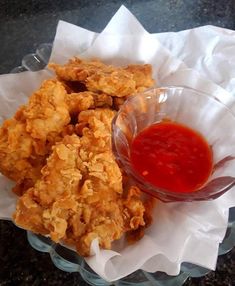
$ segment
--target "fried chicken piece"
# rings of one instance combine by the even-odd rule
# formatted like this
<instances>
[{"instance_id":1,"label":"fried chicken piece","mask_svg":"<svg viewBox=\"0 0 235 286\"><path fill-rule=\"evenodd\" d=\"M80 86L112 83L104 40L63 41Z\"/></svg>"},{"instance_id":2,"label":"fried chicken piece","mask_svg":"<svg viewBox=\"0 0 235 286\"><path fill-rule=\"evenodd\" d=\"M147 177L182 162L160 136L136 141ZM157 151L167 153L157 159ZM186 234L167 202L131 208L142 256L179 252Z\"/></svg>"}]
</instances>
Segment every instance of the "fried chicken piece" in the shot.
<instances>
[{"instance_id":1,"label":"fried chicken piece","mask_svg":"<svg viewBox=\"0 0 235 286\"><path fill-rule=\"evenodd\" d=\"M87 77L92 75L98 71L98 70L102 70L106 69L109 70L114 68L110 66L107 66L99 60L98 59L94 59L89 61L80 59L77 57L74 58L68 61L68 63L62 66L54 63L49 63L48 67L53 70L54 70L57 76L60 80L69 81L75 81L84 82L87 78Z\"/></svg>"},{"instance_id":2,"label":"fried chicken piece","mask_svg":"<svg viewBox=\"0 0 235 286\"><path fill-rule=\"evenodd\" d=\"M151 65L145 64L147 65L130 65L125 68L117 68L114 70L109 72L105 71L98 71L94 74L86 78L86 85L89 90L97 92L104 92L112 96L120 97L120 98L129 96L134 94L134 93L143 91L148 88L154 85L154 81L152 77L152 69Z\"/></svg>"},{"instance_id":3,"label":"fried chicken piece","mask_svg":"<svg viewBox=\"0 0 235 286\"><path fill-rule=\"evenodd\" d=\"M74 114L78 115L78 113L84 110L86 110L90 108L94 108L95 106L94 98L93 97L90 91L85 91L80 93L75 93L67 94L66 99L67 104L69 109L70 114Z\"/></svg>"},{"instance_id":4,"label":"fried chicken piece","mask_svg":"<svg viewBox=\"0 0 235 286\"><path fill-rule=\"evenodd\" d=\"M119 68L118 70L118 67L115 71L107 72L99 71L96 73L90 76L86 79L86 85L88 89L89 90L95 92L103 92L112 96L122 97L130 95L134 93L135 93L136 87L136 83L133 78L133 75L129 72L123 69Z\"/></svg>"},{"instance_id":5,"label":"fried chicken piece","mask_svg":"<svg viewBox=\"0 0 235 286\"><path fill-rule=\"evenodd\" d=\"M5 121L0 129L0 171L9 178L17 182L17 186L14 190L19 194L21 194L21 188L25 188L33 185L36 180L41 176L40 171L44 164L45 164L46 156L50 153L51 147L56 141L61 140L59 134L64 126L68 124L70 120L68 109L65 100L66 92L63 86L60 82L53 80L47 80L42 85L40 89L31 96L27 105L20 107L13 118Z\"/></svg>"},{"instance_id":6,"label":"fried chicken piece","mask_svg":"<svg viewBox=\"0 0 235 286\"><path fill-rule=\"evenodd\" d=\"M48 158L47 163L42 169L42 178L38 180L34 186L26 191L20 199L19 199L14 217L16 223L25 228L41 234L50 234L53 240L57 240L63 235L67 227L66 221L69 215L70 210L76 209L77 205L75 198L74 199L81 177L80 171L76 168L77 152L81 142L77 136L68 136L63 139L63 143L59 143L52 147L52 155Z\"/></svg>"},{"instance_id":7,"label":"fried chicken piece","mask_svg":"<svg viewBox=\"0 0 235 286\"><path fill-rule=\"evenodd\" d=\"M113 101L111 96L108 95L103 93L96 93L89 91L83 91L85 92L67 94L66 98L66 102L68 106L70 114L77 114L82 111L92 108L110 106L112 106Z\"/></svg>"},{"instance_id":8,"label":"fried chicken piece","mask_svg":"<svg viewBox=\"0 0 235 286\"><path fill-rule=\"evenodd\" d=\"M40 171L43 166L48 155L54 143L61 140L66 127L71 120L70 113L71 115L75 112L76 118L80 111L105 105L112 105L112 98L105 94L98 94L90 92L73 93L68 94L63 84L56 80L47 80L42 85L39 90L34 93L29 99L28 104L19 108L14 117L5 121L0 129L0 171L9 178L16 181L17 185L13 190L20 196L26 188L30 188L41 175Z\"/></svg>"},{"instance_id":9,"label":"fried chicken piece","mask_svg":"<svg viewBox=\"0 0 235 286\"><path fill-rule=\"evenodd\" d=\"M42 84L41 89L37 91L30 97L29 102L26 108L23 113L25 118L26 124L26 131L33 137L45 141L48 137L48 135L54 134L59 134L59 133L65 125L69 123L70 119L66 102L66 96L67 94L63 86L59 81L53 80L47 80Z\"/></svg>"},{"instance_id":10,"label":"fried chicken piece","mask_svg":"<svg viewBox=\"0 0 235 286\"><path fill-rule=\"evenodd\" d=\"M27 105L23 106L18 110L13 118L5 121L0 129L0 171L17 183L14 191L20 196L14 216L16 224L37 233L48 235L55 241L61 241L76 246L78 252L84 256L89 255L91 242L97 237L101 247L109 249L113 241L120 238L125 232L132 233L131 237L141 236L145 227L152 220L145 209L149 206L142 202L139 188L132 187L128 190L123 188L122 174L114 158L111 148L111 122L114 116L115 112L108 108L100 109L96 107L114 107L119 108L129 96L139 91L145 90L153 84L151 65L131 65L124 68L106 65L98 60L87 61L75 58L63 66L53 64L49 66L56 71L58 79L45 81L39 90L31 96Z\"/></svg>"},{"instance_id":11,"label":"fried chicken piece","mask_svg":"<svg viewBox=\"0 0 235 286\"><path fill-rule=\"evenodd\" d=\"M113 98L110 96L104 93L92 93L95 103L95 107L111 107L113 103Z\"/></svg>"},{"instance_id":12,"label":"fried chicken piece","mask_svg":"<svg viewBox=\"0 0 235 286\"><path fill-rule=\"evenodd\" d=\"M48 234L55 241L62 241L76 246L77 250L81 255L86 256L90 254L90 246L93 239L98 238L99 243L102 248L110 249L112 241L120 238L124 232L137 229L145 224L143 217L145 209L140 197L140 193L136 188L132 188L125 194L122 187L122 176L111 150L111 122L115 112L108 109L84 110L79 115L79 123L88 126L83 128L83 136L79 138L75 135L67 136L53 147L53 151L42 170L42 177L36 182L35 186L31 188L19 199L14 217L15 223L20 226L37 233Z\"/></svg>"},{"instance_id":13,"label":"fried chicken piece","mask_svg":"<svg viewBox=\"0 0 235 286\"><path fill-rule=\"evenodd\" d=\"M154 81L152 78L152 66L148 64L144 64L146 65L128 65L125 69L133 74L133 78L136 83L136 92L142 92L151 87L154 85ZM113 97L113 107L115 110L119 110L120 108L124 103L126 101L127 97Z\"/></svg>"},{"instance_id":14,"label":"fried chicken piece","mask_svg":"<svg viewBox=\"0 0 235 286\"><path fill-rule=\"evenodd\" d=\"M152 70L151 65L130 65L125 68L107 65L97 60L86 61L78 58L75 58L63 66L58 65L53 63L49 64L49 68L53 69L60 80L65 81L65 85L67 85L70 91L71 82L79 82L85 85L88 90L93 92L100 93L104 93L111 96L121 97L125 97L144 90L149 87L153 86L154 82L152 78Z\"/></svg>"},{"instance_id":15,"label":"fried chicken piece","mask_svg":"<svg viewBox=\"0 0 235 286\"><path fill-rule=\"evenodd\" d=\"M102 92L114 96L125 96L134 93L136 84L131 73L120 68L116 68L112 66L108 66L97 60L86 61L78 58L75 58L63 66L51 63L47 66L55 71L58 78L64 81L79 81L84 82L88 90L98 93Z\"/></svg>"},{"instance_id":16,"label":"fried chicken piece","mask_svg":"<svg viewBox=\"0 0 235 286\"><path fill-rule=\"evenodd\" d=\"M131 244L134 243L139 240L144 236L145 229L151 225L153 219L152 216L153 209L156 203L156 199L150 196L147 196L147 197L144 202L144 208L145 210L143 218L144 218L145 225L142 226L142 225L136 229L135 229L132 231L128 232L126 237L128 242ZM135 186L134 189L136 188Z\"/></svg>"},{"instance_id":17,"label":"fried chicken piece","mask_svg":"<svg viewBox=\"0 0 235 286\"><path fill-rule=\"evenodd\" d=\"M9 178L17 182L17 185L12 189L17 195L21 195L25 189L32 186L37 179L40 175L40 171L45 163L45 156L41 155L46 151L42 146L41 142L32 139L32 137L26 132L25 128L25 124L20 122L13 118L4 122L3 126L0 130L0 169L2 173ZM36 155L36 151L38 152Z\"/></svg>"},{"instance_id":18,"label":"fried chicken piece","mask_svg":"<svg viewBox=\"0 0 235 286\"><path fill-rule=\"evenodd\" d=\"M154 85L154 81L152 77L152 66L148 64L143 64L145 65L129 65L124 69L127 71L128 71L133 74L133 78L136 83L136 88L138 91L142 91L138 88L149 88L153 86Z\"/></svg>"}]
</instances>

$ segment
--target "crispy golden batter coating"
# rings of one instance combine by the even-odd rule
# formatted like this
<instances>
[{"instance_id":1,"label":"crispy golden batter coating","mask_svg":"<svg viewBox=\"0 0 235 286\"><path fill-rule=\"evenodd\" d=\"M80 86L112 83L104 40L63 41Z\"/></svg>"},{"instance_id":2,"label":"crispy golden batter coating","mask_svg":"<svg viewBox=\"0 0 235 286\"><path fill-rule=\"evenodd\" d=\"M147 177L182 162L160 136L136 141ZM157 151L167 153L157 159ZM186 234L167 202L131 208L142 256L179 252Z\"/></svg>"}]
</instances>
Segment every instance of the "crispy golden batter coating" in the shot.
<instances>
[{"instance_id":1,"label":"crispy golden batter coating","mask_svg":"<svg viewBox=\"0 0 235 286\"><path fill-rule=\"evenodd\" d=\"M9 178L18 182L22 181L22 179L27 179L28 183L35 181L40 173L40 168L45 164L44 155L46 146L42 146L41 142L35 142L32 138L26 131L26 127L24 123L18 122L15 118L5 121L2 128L0 130L0 169L3 174Z\"/></svg>"},{"instance_id":2,"label":"crispy golden batter coating","mask_svg":"<svg viewBox=\"0 0 235 286\"><path fill-rule=\"evenodd\" d=\"M125 97L144 90L154 85L154 81L152 78L152 70L151 65L130 65L125 68L119 67L115 67L110 65L106 65L101 62L97 60L89 61L82 60L78 58L75 58L63 66L58 65L53 63L49 64L49 67L54 70L59 79L66 82L82 82L89 92L90 91L97 93L104 93L111 96L120 97Z\"/></svg>"},{"instance_id":3,"label":"crispy golden batter coating","mask_svg":"<svg viewBox=\"0 0 235 286\"><path fill-rule=\"evenodd\" d=\"M73 114L77 114L82 111L92 108L99 107L112 106L113 102L112 97L107 95L103 93L100 94L89 91L83 91L85 92L73 93L67 94L66 101L67 104L69 109L69 112Z\"/></svg>"},{"instance_id":4,"label":"crispy golden batter coating","mask_svg":"<svg viewBox=\"0 0 235 286\"><path fill-rule=\"evenodd\" d=\"M95 92L103 92L112 96L122 97L130 95L135 93L136 87L136 83L133 78L133 74L125 70L120 68L121 69L117 69L114 71L106 72L100 71L90 76L86 79L86 85L88 89L89 90Z\"/></svg>"},{"instance_id":5,"label":"crispy golden batter coating","mask_svg":"<svg viewBox=\"0 0 235 286\"><path fill-rule=\"evenodd\" d=\"M83 60L76 57L68 61L68 63L63 66L53 63L49 63L48 67L54 70L59 79L66 81L79 81L84 82L87 78L88 77L96 73L97 71L106 69L109 70L114 68L110 66L107 66L99 60L98 59L94 59L89 61Z\"/></svg>"},{"instance_id":6,"label":"crispy golden batter coating","mask_svg":"<svg viewBox=\"0 0 235 286\"><path fill-rule=\"evenodd\" d=\"M70 118L67 106L65 104L65 99L66 93L64 87L58 81L48 80L43 83L41 88L31 96L28 105L19 108L14 118L6 120L0 130L0 171L9 178L17 182L18 185L25 186L29 186L33 184L40 175L40 171L45 163L46 156L49 154L51 147L57 140L62 128L69 123ZM21 191L16 188L17 192Z\"/></svg>"},{"instance_id":7,"label":"crispy golden batter coating","mask_svg":"<svg viewBox=\"0 0 235 286\"><path fill-rule=\"evenodd\" d=\"M153 205L150 201L144 202L139 189L134 186L127 189L126 184L129 180L120 169L115 160L111 149L111 122L115 114L114 109L118 110L128 96L145 89L153 85L151 65L131 65L122 68L106 65L98 60L85 61L75 57L63 66L52 64L48 65L56 72L57 79L46 80L38 91L34 92L25 106L21 106L13 118L5 121L0 129L0 171L17 184L12 190L20 196L14 216L15 223L24 228L43 235L48 235L55 241L61 241L74 246L81 255L86 256L90 254L90 246L93 239L97 238L101 248L110 249L113 241L122 237L125 232L131 242L143 236L145 227L151 223L151 217L150 213Z\"/></svg>"},{"instance_id":8,"label":"crispy golden batter coating","mask_svg":"<svg viewBox=\"0 0 235 286\"><path fill-rule=\"evenodd\" d=\"M70 119L68 108L66 102L66 98L67 94L62 84L58 81L50 80L46 80L42 85L39 91L37 91L30 97L29 102L25 109L23 113L26 123L26 131L34 138L42 140L46 140L48 137L48 135L52 135L53 133L58 134L65 125L69 123Z\"/></svg>"},{"instance_id":9,"label":"crispy golden batter coating","mask_svg":"<svg viewBox=\"0 0 235 286\"><path fill-rule=\"evenodd\" d=\"M154 81L152 77L152 66L148 64L144 64L146 65L129 65L124 69L127 71L133 74L133 78L136 84L136 88L140 91L140 88L148 88L153 86L154 85Z\"/></svg>"},{"instance_id":10,"label":"crispy golden batter coating","mask_svg":"<svg viewBox=\"0 0 235 286\"><path fill-rule=\"evenodd\" d=\"M42 178L19 199L14 217L15 222L20 226L38 233L47 234L55 241L61 240L70 244L75 245L80 254L86 256L90 254L90 246L93 239L98 238L100 246L110 250L112 241L120 238L124 232L137 229L145 224L143 217L145 209L140 197L140 191L136 188L132 188L123 196L122 180L122 176L119 168L113 157L111 150L111 121L115 113L108 109L99 109L94 110L81 112L79 118L79 123L86 123L88 127L83 128L83 136L80 138L74 135L64 137L63 141L55 145L46 165L42 170Z\"/></svg>"},{"instance_id":11,"label":"crispy golden batter coating","mask_svg":"<svg viewBox=\"0 0 235 286\"><path fill-rule=\"evenodd\" d=\"M31 96L27 105L20 107L13 118L5 121L0 129L0 171L9 178L17 182L17 184L14 190L17 194L21 195L26 189L32 186L41 175L40 171L45 163L46 158L49 154L53 145L58 141L62 140L64 134L71 134L74 132L63 132L68 130L67 126L71 119L70 115L78 115L80 111L101 106L112 106L112 98L104 93L99 94L88 92L72 93L68 94L63 84L57 80L47 80L42 85L40 89Z\"/></svg>"}]
</instances>

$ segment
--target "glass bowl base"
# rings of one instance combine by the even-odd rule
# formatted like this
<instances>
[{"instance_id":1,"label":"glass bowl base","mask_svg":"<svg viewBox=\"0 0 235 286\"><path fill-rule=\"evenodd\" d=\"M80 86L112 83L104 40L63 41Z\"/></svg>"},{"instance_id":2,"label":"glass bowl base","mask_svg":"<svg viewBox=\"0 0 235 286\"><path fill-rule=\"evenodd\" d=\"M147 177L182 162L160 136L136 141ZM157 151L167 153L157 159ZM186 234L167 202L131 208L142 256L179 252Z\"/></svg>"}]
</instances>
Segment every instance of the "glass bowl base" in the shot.
<instances>
[{"instance_id":1,"label":"glass bowl base","mask_svg":"<svg viewBox=\"0 0 235 286\"><path fill-rule=\"evenodd\" d=\"M83 258L79 256L76 252L53 242L48 238L34 234L28 231L27 234L28 241L33 248L41 252L48 252L55 266L61 270L68 272L79 272L84 280L90 285L99 286L106 286L110 285L121 286L148 286L152 285L165 286L180 286L190 277L200 277L204 276L210 272L210 270L190 263L182 263L180 274L176 276L170 276L162 272L149 273L140 269L129 275L117 281L111 282L107 282L94 272L88 265ZM235 208L230 208L228 228L224 239L219 248L219 255L222 255L230 251L235 245Z\"/></svg>"}]
</instances>

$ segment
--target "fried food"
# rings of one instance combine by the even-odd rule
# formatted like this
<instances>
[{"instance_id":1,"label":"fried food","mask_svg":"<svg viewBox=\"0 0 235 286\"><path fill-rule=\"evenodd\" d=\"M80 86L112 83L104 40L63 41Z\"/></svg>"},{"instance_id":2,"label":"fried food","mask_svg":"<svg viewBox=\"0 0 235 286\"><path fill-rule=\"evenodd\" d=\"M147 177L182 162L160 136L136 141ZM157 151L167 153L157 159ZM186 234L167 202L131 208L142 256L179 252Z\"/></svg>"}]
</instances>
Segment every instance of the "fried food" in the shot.
<instances>
[{"instance_id":1,"label":"fried food","mask_svg":"<svg viewBox=\"0 0 235 286\"><path fill-rule=\"evenodd\" d=\"M136 188L131 188L127 193L123 195L122 176L119 168L114 159L111 149L111 121L115 113L108 109L98 109L81 112L79 116L79 123L86 123L87 127L83 128L83 136L80 138L74 135L64 137L63 141L57 144L53 147L53 151L42 170L42 178L36 182L35 186L27 191L19 200L14 218L15 222L22 227L29 229L37 233L45 234L49 234L54 241L63 241L76 246L77 250L81 255L86 256L90 254L90 246L93 239L98 238L99 243L102 248L110 249L112 241L120 238L124 232L137 229L145 224L143 217L145 209L140 197L140 191Z\"/></svg>"},{"instance_id":2,"label":"fried food","mask_svg":"<svg viewBox=\"0 0 235 286\"><path fill-rule=\"evenodd\" d=\"M73 93L67 94L66 100L69 110L70 114L77 114L82 111L92 108L99 107L112 106L113 102L112 97L106 94L102 93L96 93L89 91L83 91L85 92Z\"/></svg>"},{"instance_id":3,"label":"fried food","mask_svg":"<svg viewBox=\"0 0 235 286\"><path fill-rule=\"evenodd\" d=\"M98 60L87 61L77 58L72 59L68 63L63 66L58 65L53 63L49 64L49 67L54 70L59 79L66 82L82 82L88 90L97 93L104 93L111 96L120 97L124 97L129 96L137 92L142 91L154 85L154 81L152 78L152 69L151 65L130 65L125 68L120 67L116 67L109 65L104 64Z\"/></svg>"},{"instance_id":4,"label":"fried food","mask_svg":"<svg viewBox=\"0 0 235 286\"><path fill-rule=\"evenodd\" d=\"M48 80L43 83L40 89L31 96L29 102L26 106L20 107L13 119L6 120L0 130L0 171L9 178L15 181L22 188L32 186L40 176L40 171L44 164L45 164L46 156L50 153L51 147L56 141L60 140L59 135L63 127L69 123L70 118L67 106L65 102L66 91L60 82L52 80ZM16 187L16 192L21 193L20 188Z\"/></svg>"},{"instance_id":5,"label":"fried food","mask_svg":"<svg viewBox=\"0 0 235 286\"><path fill-rule=\"evenodd\" d=\"M60 80L69 81L76 81L83 82L90 76L98 72L98 71L105 70L109 71L113 70L113 66L108 66L103 63L99 60L95 59L88 61L80 59L76 57L68 61L68 63L62 66L54 63L49 63L48 67L54 70L56 74Z\"/></svg>"},{"instance_id":6,"label":"fried food","mask_svg":"<svg viewBox=\"0 0 235 286\"><path fill-rule=\"evenodd\" d=\"M41 168L45 165L46 157L50 154L52 146L63 138L64 130L68 130L67 126L71 120L71 116L77 117L80 111L101 106L112 106L112 98L105 94L99 94L88 92L72 93L68 94L63 84L57 80L47 80L42 85L40 89L31 96L27 105L20 107L13 118L5 121L0 129L0 172L17 183L14 190L19 196L28 188L32 186L41 175Z\"/></svg>"},{"instance_id":7,"label":"fried food","mask_svg":"<svg viewBox=\"0 0 235 286\"><path fill-rule=\"evenodd\" d=\"M153 86L154 85L154 81L152 78L152 66L148 64L143 64L145 65L129 65L124 69L127 71L131 73L136 84L136 88L139 92L140 90L140 88L148 88Z\"/></svg>"},{"instance_id":8,"label":"fried food","mask_svg":"<svg viewBox=\"0 0 235 286\"><path fill-rule=\"evenodd\" d=\"M45 141L49 137L59 133L64 126L70 122L70 118L66 102L66 98L67 94L63 86L57 81L49 80L44 82L39 91L36 92L30 97L29 102L23 113L26 124L26 130L33 138L38 139Z\"/></svg>"},{"instance_id":9,"label":"fried food","mask_svg":"<svg viewBox=\"0 0 235 286\"><path fill-rule=\"evenodd\" d=\"M133 78L133 75L129 72L125 70L120 68L110 72L100 71L90 76L86 79L86 85L88 89L89 90L95 92L103 92L112 96L122 97L130 95L135 93L136 89L136 83Z\"/></svg>"},{"instance_id":10,"label":"fried food","mask_svg":"<svg viewBox=\"0 0 235 286\"><path fill-rule=\"evenodd\" d=\"M57 78L44 81L38 92L34 92L26 105L19 108L14 117L5 121L0 129L0 172L17 183L12 190L20 196L17 205L14 218L16 224L26 229L42 235L49 235L53 241L66 243L74 246L81 255L86 256L90 254L90 245L96 237L101 248L110 249L113 241L121 238L125 233L131 242L143 236L145 227L151 222L151 204L143 200L140 190L135 186L128 187L128 179L115 161L111 148L111 122L116 112L128 97L153 85L151 65L130 65L126 67L117 67L106 65L98 60L87 61L75 57L63 66L52 64L48 65L56 72Z\"/></svg>"}]
</instances>

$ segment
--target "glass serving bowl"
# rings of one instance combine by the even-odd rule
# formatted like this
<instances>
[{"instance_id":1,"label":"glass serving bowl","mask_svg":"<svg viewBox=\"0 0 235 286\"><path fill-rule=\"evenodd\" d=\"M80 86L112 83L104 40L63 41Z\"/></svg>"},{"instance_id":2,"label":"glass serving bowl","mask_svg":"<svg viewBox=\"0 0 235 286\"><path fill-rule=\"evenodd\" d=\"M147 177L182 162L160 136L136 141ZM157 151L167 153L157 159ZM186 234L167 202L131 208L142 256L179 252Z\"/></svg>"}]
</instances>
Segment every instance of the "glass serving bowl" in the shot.
<instances>
[{"instance_id":1,"label":"glass serving bowl","mask_svg":"<svg viewBox=\"0 0 235 286\"><path fill-rule=\"evenodd\" d=\"M27 237L30 244L33 248L41 252L45 252L49 254L54 265L61 270L68 272L79 272L84 280L91 285L98 286L107 286L111 285L120 286L151 286L155 285L160 286L181 286L190 277L196 278L204 276L210 272L210 270L190 263L182 263L179 275L175 276L170 276L162 272L149 273L140 269L129 275L117 281L112 282L108 282L104 280L91 269L83 258L73 251L53 242L49 239L29 232L27 232ZM220 246L218 255L223 255L230 251L235 245L235 208L231 208L230 211L227 231L224 239Z\"/></svg>"},{"instance_id":2,"label":"glass serving bowl","mask_svg":"<svg viewBox=\"0 0 235 286\"><path fill-rule=\"evenodd\" d=\"M104 280L91 269L83 258L73 251L60 245L55 243L48 238L34 234L31 232L27 231L28 242L35 250L49 254L52 261L56 267L66 272L79 272L85 281L91 285L98 286L106 286L110 285L121 286L150 286L154 285L163 286L181 286L190 277L201 277L206 275L211 270L189 263L182 263L180 274L176 276L170 276L162 272L150 273L140 270L137 271L117 281L110 283ZM27 70L32 71L37 71L45 68L50 57L52 45L46 43L39 46L36 52L25 56L22 61L21 65L13 69L10 73L15 73L22 72ZM226 235L219 248L219 255L227 254L235 245L235 208L231 208L229 214L229 220Z\"/></svg>"},{"instance_id":3,"label":"glass serving bowl","mask_svg":"<svg viewBox=\"0 0 235 286\"><path fill-rule=\"evenodd\" d=\"M163 88L154 88L138 94L129 98L119 110L112 123L112 141L113 151L119 164L127 174L141 190L165 202L174 201L184 201L207 200L217 198L234 186L235 182L235 174L234 170L235 166L235 136L232 136L235 124L235 116L226 106L213 97L198 91L192 89L180 87L167 87ZM182 193L174 192L165 189L159 188L146 181L143 176L139 175L134 169L130 160L130 151L132 142L136 135L148 126L165 119L169 119L175 122L185 125L202 134L207 140L212 150L214 164L212 173L205 184L199 189L193 192Z\"/></svg>"}]
</instances>

